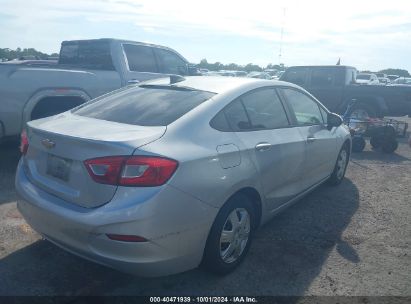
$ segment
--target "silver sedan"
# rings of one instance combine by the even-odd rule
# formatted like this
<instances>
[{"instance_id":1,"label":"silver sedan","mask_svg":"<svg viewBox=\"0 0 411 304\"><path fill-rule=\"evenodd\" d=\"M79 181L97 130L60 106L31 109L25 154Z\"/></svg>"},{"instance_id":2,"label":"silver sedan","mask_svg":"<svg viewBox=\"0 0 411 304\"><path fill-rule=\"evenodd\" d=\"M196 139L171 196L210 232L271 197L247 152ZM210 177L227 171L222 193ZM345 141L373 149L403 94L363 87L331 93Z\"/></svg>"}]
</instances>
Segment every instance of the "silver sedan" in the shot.
<instances>
[{"instance_id":1,"label":"silver sedan","mask_svg":"<svg viewBox=\"0 0 411 304\"><path fill-rule=\"evenodd\" d=\"M22 134L21 151L23 155L18 165L15 187L22 198L18 203L18 207L27 222L38 232L51 242L81 257L128 272L145 276L159 276L185 271L201 265L212 272L224 274L233 270L245 257L256 229L279 212L324 182L336 185L343 180L351 150L351 140L349 132L338 115L329 112L318 100L301 88L290 83L246 78L186 77L171 76L122 89L102 96L72 110L55 116L29 122L26 129Z\"/></svg>"}]
</instances>

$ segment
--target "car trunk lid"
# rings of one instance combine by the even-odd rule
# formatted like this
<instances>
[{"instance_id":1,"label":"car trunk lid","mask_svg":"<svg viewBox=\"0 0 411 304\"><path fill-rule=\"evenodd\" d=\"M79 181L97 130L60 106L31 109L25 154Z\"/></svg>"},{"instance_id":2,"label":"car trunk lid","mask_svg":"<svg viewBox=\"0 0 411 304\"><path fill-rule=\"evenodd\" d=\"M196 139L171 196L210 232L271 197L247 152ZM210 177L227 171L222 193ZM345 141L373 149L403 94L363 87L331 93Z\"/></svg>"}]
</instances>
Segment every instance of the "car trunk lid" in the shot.
<instances>
[{"instance_id":1,"label":"car trunk lid","mask_svg":"<svg viewBox=\"0 0 411 304\"><path fill-rule=\"evenodd\" d=\"M158 139L163 136L166 130L164 126L147 127L117 123L74 115L69 113L65 113L54 117L28 122L27 134L29 139L29 149L24 158L25 169L30 180L35 184L50 193L71 203L88 208L100 206L110 201L118 186L97 183L91 178L84 164L85 160L101 157L121 155L132 155L135 149Z\"/></svg>"}]
</instances>

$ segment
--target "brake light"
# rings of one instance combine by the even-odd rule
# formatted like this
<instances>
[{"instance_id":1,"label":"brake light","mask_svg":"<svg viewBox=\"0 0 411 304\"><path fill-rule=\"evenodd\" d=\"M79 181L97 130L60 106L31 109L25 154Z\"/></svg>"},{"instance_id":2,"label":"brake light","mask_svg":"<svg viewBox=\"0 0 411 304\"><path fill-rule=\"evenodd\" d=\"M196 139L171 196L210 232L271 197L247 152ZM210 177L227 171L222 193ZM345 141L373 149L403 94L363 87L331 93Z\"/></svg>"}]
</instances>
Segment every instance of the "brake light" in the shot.
<instances>
[{"instance_id":1,"label":"brake light","mask_svg":"<svg viewBox=\"0 0 411 304\"><path fill-rule=\"evenodd\" d=\"M20 139L21 139L20 143L20 147L19 148L22 155L26 155L29 145L27 134L26 130L24 128L23 131L21 133Z\"/></svg>"},{"instance_id":2,"label":"brake light","mask_svg":"<svg viewBox=\"0 0 411 304\"><path fill-rule=\"evenodd\" d=\"M162 185L168 181L175 171L178 165L177 161L166 158L145 156L113 156L111 157L105 157L87 160L84 163L91 177L98 183L126 186L158 186Z\"/></svg>"}]
</instances>

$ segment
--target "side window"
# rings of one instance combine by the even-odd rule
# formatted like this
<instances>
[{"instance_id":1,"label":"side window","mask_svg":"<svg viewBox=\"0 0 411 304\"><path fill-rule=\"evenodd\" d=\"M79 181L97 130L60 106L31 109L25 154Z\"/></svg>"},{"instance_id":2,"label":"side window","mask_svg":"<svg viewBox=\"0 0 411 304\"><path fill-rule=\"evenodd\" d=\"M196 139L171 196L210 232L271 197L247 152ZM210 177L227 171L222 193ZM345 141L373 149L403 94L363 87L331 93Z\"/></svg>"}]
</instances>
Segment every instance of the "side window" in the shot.
<instances>
[{"instance_id":1,"label":"side window","mask_svg":"<svg viewBox=\"0 0 411 304\"><path fill-rule=\"evenodd\" d=\"M287 73L284 79L286 81L297 84L297 85L304 86L305 82L306 82L307 74L308 70L305 68L298 68L296 69L292 69L286 72Z\"/></svg>"},{"instance_id":2,"label":"side window","mask_svg":"<svg viewBox=\"0 0 411 304\"><path fill-rule=\"evenodd\" d=\"M333 69L328 68L316 69L316 68L312 70L311 79L311 86L313 87L317 87L332 86L334 82L335 74L335 70Z\"/></svg>"},{"instance_id":3,"label":"side window","mask_svg":"<svg viewBox=\"0 0 411 304\"><path fill-rule=\"evenodd\" d=\"M215 129L221 131L226 131L224 132L232 131L232 130L229 125L225 115L224 111L225 110L221 111L210 121L210 126Z\"/></svg>"},{"instance_id":4,"label":"side window","mask_svg":"<svg viewBox=\"0 0 411 304\"><path fill-rule=\"evenodd\" d=\"M270 88L271 89L264 89L252 92L235 100L227 106L221 111L210 121L210 125L214 128L221 131L247 131L279 128L289 126L289 122L283 106L275 90Z\"/></svg>"},{"instance_id":5,"label":"side window","mask_svg":"<svg viewBox=\"0 0 411 304\"><path fill-rule=\"evenodd\" d=\"M130 71L145 72L151 72L155 73L159 71L157 71L157 67L152 48L150 47L140 45L124 44L123 46L127 59Z\"/></svg>"},{"instance_id":6,"label":"side window","mask_svg":"<svg viewBox=\"0 0 411 304\"><path fill-rule=\"evenodd\" d=\"M174 53L170 51L163 49L156 48L155 51L158 59L160 63L160 70L162 73L173 74L186 75L187 73L187 64L184 60Z\"/></svg>"},{"instance_id":7,"label":"side window","mask_svg":"<svg viewBox=\"0 0 411 304\"><path fill-rule=\"evenodd\" d=\"M251 125L248 118L243 105L241 99L237 99L227 106L224 110L227 119L232 131L240 131L249 130L251 127Z\"/></svg>"},{"instance_id":8,"label":"side window","mask_svg":"<svg viewBox=\"0 0 411 304\"><path fill-rule=\"evenodd\" d=\"M241 98L250 120L252 129L271 129L283 127L288 126L289 124L287 117L281 102L274 90L275 89L260 89L262 90L255 91L242 97Z\"/></svg>"},{"instance_id":9,"label":"side window","mask_svg":"<svg viewBox=\"0 0 411 304\"><path fill-rule=\"evenodd\" d=\"M322 124L323 120L318 104L311 98L305 94L296 90L292 89L282 89L283 94L291 106L295 114L298 125L305 125Z\"/></svg>"}]
</instances>

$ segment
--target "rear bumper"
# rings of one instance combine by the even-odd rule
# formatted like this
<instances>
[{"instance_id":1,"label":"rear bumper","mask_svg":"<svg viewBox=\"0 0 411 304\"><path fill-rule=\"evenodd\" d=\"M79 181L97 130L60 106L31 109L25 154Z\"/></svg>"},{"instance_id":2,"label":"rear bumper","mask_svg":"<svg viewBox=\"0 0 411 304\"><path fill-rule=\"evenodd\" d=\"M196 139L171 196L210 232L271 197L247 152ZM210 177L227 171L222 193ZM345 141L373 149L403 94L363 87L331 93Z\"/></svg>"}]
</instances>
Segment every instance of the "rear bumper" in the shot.
<instances>
[{"instance_id":1,"label":"rear bumper","mask_svg":"<svg viewBox=\"0 0 411 304\"><path fill-rule=\"evenodd\" d=\"M47 239L66 250L89 260L129 273L145 276L161 276L181 272L197 267L201 261L207 236L218 210L170 186L163 187L157 194L148 197L146 201L130 205L130 198L126 199L121 187L110 203L99 208L87 209L70 204L48 193L31 183L25 174L20 160L16 175L16 189L23 199L18 201L18 208L30 226ZM147 242L136 243L115 241L109 239L105 233L137 235L147 238ZM125 189L128 194L130 189Z\"/></svg>"}]
</instances>

